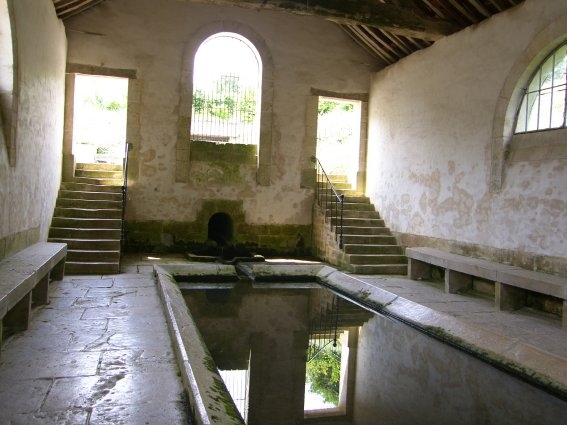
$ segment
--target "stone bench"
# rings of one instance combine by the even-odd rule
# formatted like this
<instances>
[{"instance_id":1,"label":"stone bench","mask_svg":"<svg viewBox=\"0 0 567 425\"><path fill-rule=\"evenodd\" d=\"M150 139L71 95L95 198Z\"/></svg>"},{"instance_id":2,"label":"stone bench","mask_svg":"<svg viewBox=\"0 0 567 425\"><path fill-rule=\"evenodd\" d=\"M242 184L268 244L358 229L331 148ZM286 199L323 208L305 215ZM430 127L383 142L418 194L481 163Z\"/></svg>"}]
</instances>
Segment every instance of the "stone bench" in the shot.
<instances>
[{"instance_id":1,"label":"stone bench","mask_svg":"<svg viewBox=\"0 0 567 425\"><path fill-rule=\"evenodd\" d=\"M515 310L525 305L526 291L530 291L554 297L563 300L562 313L562 327L567 329L567 279L557 276L528 270L518 267L446 252L441 250L427 247L406 248L406 255L409 260L408 275L412 280L431 279L431 265L445 269L445 293L455 293L472 288L473 276L495 282L495 300L496 308L500 310Z\"/></svg>"},{"instance_id":2,"label":"stone bench","mask_svg":"<svg viewBox=\"0 0 567 425\"><path fill-rule=\"evenodd\" d=\"M33 245L11 256L0 261L0 347L5 333L9 334L28 329L32 304L40 305L49 303L49 280L63 280L67 247L66 243L54 243L42 242Z\"/></svg>"}]
</instances>

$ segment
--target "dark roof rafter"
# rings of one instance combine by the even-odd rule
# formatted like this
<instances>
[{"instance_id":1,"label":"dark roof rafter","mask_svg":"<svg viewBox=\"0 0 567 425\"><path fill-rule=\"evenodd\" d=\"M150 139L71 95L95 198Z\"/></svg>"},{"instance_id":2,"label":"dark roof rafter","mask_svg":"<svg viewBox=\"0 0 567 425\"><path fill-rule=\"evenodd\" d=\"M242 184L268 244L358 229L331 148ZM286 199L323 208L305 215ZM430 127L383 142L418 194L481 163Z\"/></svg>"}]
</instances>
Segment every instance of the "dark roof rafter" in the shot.
<instances>
[{"instance_id":1,"label":"dark roof rafter","mask_svg":"<svg viewBox=\"0 0 567 425\"><path fill-rule=\"evenodd\" d=\"M374 0L340 0L336 1L324 0L242 0L238 1L230 0L184 0L188 2L235 6L247 8L281 11L302 15L318 16L342 25L361 25L378 28L397 35L417 38L434 41L452 33L460 28L452 22L436 17L427 16L415 8L404 8L390 2L382 2Z\"/></svg>"},{"instance_id":2,"label":"dark roof rafter","mask_svg":"<svg viewBox=\"0 0 567 425\"><path fill-rule=\"evenodd\" d=\"M434 41L461 30L473 24L477 24L493 15L520 4L524 0L174 0L179 2L208 4L213 5L239 7L258 10L270 10L310 16L316 16L339 24L352 39L375 57L386 64L391 64L412 53L430 46ZM53 0L57 16L65 20L105 1L110 3L115 0Z\"/></svg>"}]
</instances>

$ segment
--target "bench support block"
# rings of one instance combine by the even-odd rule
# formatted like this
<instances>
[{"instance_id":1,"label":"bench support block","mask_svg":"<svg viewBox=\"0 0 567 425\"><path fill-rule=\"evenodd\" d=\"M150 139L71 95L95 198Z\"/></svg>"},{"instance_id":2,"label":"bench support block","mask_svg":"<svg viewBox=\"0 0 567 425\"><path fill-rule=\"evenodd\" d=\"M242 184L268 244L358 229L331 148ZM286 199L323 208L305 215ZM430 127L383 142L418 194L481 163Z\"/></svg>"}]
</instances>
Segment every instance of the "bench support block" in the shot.
<instances>
[{"instance_id":1,"label":"bench support block","mask_svg":"<svg viewBox=\"0 0 567 425\"><path fill-rule=\"evenodd\" d=\"M51 271L50 275L52 280L60 281L63 280L64 276L64 272L65 266L66 256L56 264Z\"/></svg>"},{"instance_id":2,"label":"bench support block","mask_svg":"<svg viewBox=\"0 0 567 425\"><path fill-rule=\"evenodd\" d=\"M473 283L473 279L471 275L448 269L445 269L445 293L457 293L462 292L466 290L472 289Z\"/></svg>"},{"instance_id":3,"label":"bench support block","mask_svg":"<svg viewBox=\"0 0 567 425\"><path fill-rule=\"evenodd\" d=\"M36 286L32 291L32 303L39 305L45 305L49 303L49 273L38 282Z\"/></svg>"},{"instance_id":4,"label":"bench support block","mask_svg":"<svg viewBox=\"0 0 567 425\"><path fill-rule=\"evenodd\" d=\"M410 279L415 280L424 280L431 279L431 266L430 264L416 259L410 258L408 264L408 272Z\"/></svg>"},{"instance_id":5,"label":"bench support block","mask_svg":"<svg viewBox=\"0 0 567 425\"><path fill-rule=\"evenodd\" d=\"M515 310L520 308L524 306L526 301L526 293L523 289L500 283L501 282L495 282L495 305L498 310Z\"/></svg>"},{"instance_id":6,"label":"bench support block","mask_svg":"<svg viewBox=\"0 0 567 425\"><path fill-rule=\"evenodd\" d=\"M14 332L23 331L28 329L30 317L31 309L31 305L32 299L31 292L28 292L6 315L3 321L3 325L10 329L10 333Z\"/></svg>"}]
</instances>

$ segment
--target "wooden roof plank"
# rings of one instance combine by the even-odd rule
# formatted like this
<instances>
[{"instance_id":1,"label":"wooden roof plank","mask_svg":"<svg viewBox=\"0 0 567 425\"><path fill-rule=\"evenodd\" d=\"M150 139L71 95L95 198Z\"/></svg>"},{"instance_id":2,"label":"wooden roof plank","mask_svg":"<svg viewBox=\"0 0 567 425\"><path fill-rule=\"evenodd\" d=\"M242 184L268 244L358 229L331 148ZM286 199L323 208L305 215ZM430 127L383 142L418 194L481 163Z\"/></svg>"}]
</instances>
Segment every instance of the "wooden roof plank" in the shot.
<instances>
[{"instance_id":1,"label":"wooden roof plank","mask_svg":"<svg viewBox=\"0 0 567 425\"><path fill-rule=\"evenodd\" d=\"M460 3L460 1L454 0L448 0L449 3L461 14L465 17L472 23L478 23L479 20L474 16L467 11Z\"/></svg>"},{"instance_id":2,"label":"wooden roof plank","mask_svg":"<svg viewBox=\"0 0 567 425\"><path fill-rule=\"evenodd\" d=\"M341 25L341 28L358 44L362 47L369 51L371 54L375 55L386 64L390 64L393 63L392 60L385 56L380 49L379 49L372 43L368 43L364 42L362 38L354 31L352 26L348 25Z\"/></svg>"},{"instance_id":3,"label":"wooden roof plank","mask_svg":"<svg viewBox=\"0 0 567 425\"><path fill-rule=\"evenodd\" d=\"M476 0L468 0L471 5L480 13L486 18L490 16L491 16L491 14L489 10Z\"/></svg>"}]
</instances>

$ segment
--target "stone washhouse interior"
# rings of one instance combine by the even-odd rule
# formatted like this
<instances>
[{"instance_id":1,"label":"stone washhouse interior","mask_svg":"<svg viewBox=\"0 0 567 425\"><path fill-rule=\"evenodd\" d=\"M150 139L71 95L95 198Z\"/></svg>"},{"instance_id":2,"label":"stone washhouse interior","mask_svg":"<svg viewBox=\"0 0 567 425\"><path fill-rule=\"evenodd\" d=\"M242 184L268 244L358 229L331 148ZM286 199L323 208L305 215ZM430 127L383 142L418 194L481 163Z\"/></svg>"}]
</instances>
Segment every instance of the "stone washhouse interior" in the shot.
<instances>
[{"instance_id":1,"label":"stone washhouse interior","mask_svg":"<svg viewBox=\"0 0 567 425\"><path fill-rule=\"evenodd\" d=\"M0 0L0 424L395 425L535 425L567 423L567 2L560 0L370 0L334 2L321 0Z\"/></svg>"}]
</instances>

